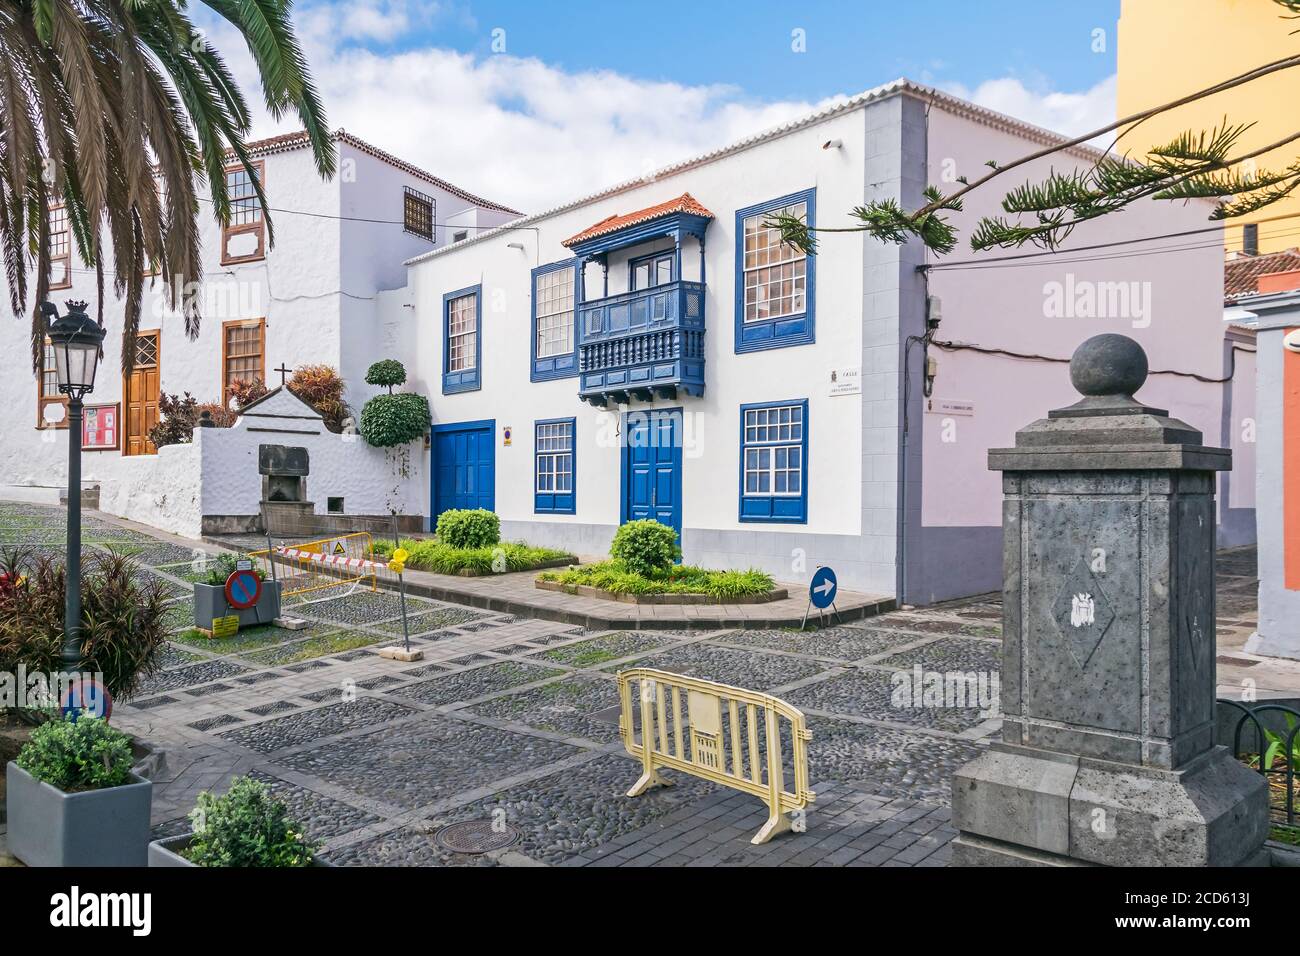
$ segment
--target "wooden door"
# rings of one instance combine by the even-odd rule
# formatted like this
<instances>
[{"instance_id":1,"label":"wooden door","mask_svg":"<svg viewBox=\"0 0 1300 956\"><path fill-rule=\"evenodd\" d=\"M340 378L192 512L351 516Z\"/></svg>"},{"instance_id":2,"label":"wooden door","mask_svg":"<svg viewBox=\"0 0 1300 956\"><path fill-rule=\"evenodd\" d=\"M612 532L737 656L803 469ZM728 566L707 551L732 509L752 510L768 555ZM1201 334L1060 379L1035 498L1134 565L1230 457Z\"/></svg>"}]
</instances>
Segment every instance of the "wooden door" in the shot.
<instances>
[{"instance_id":1,"label":"wooden door","mask_svg":"<svg viewBox=\"0 0 1300 956\"><path fill-rule=\"evenodd\" d=\"M155 454L157 450L147 435L159 419L158 404L160 389L160 352L159 331L138 331L135 342L135 364L131 375L124 388L126 428L123 450L125 455Z\"/></svg>"}]
</instances>

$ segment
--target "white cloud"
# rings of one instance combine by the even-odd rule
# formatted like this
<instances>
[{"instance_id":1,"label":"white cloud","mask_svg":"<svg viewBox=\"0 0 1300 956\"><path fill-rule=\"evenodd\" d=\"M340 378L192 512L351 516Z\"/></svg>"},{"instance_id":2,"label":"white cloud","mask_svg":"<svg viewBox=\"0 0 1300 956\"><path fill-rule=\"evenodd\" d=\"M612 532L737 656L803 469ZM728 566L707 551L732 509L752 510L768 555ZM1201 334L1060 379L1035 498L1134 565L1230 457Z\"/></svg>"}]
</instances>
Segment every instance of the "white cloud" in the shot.
<instances>
[{"instance_id":1,"label":"white cloud","mask_svg":"<svg viewBox=\"0 0 1300 956\"><path fill-rule=\"evenodd\" d=\"M744 137L839 100L756 102L734 86L684 84L635 78L611 70L574 72L534 59L502 54L479 56L433 47L378 52L348 39L366 36L379 40L409 15L402 0L357 0L341 31L336 7L314 7L297 19L300 35L333 128L343 128L470 191L532 213ZM1071 134L1102 125L1114 115L1113 77L1082 93L1034 92L1015 78L991 80L970 90L951 83L943 87L954 94L1048 128ZM256 98L256 76L238 38L218 26L211 39L226 54L250 100ZM269 135L297 128L293 116L277 124L261 111L254 135ZM434 17L464 16L450 4L431 13Z\"/></svg>"},{"instance_id":2,"label":"white cloud","mask_svg":"<svg viewBox=\"0 0 1300 956\"><path fill-rule=\"evenodd\" d=\"M947 92L985 107L1062 134L1079 135L1109 124L1116 118L1116 77L1112 74L1086 91L1075 93L1028 88L1019 78L1007 77L985 81L972 89L960 84L937 84Z\"/></svg>"}]
</instances>

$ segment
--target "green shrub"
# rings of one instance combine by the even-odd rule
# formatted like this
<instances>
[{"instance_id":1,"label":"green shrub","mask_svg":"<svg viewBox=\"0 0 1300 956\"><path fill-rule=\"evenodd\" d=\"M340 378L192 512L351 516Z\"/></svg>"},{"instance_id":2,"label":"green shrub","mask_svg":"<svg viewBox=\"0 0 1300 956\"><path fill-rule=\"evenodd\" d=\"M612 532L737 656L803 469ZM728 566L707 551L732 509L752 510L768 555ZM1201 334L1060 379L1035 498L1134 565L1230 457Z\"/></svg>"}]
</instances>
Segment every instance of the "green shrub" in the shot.
<instances>
[{"instance_id":1,"label":"green shrub","mask_svg":"<svg viewBox=\"0 0 1300 956\"><path fill-rule=\"evenodd\" d=\"M393 359L385 359L372 364L366 373L365 380L368 384L388 387L390 394L392 387L404 384L406 380L406 370L401 362Z\"/></svg>"},{"instance_id":2,"label":"green shrub","mask_svg":"<svg viewBox=\"0 0 1300 956\"><path fill-rule=\"evenodd\" d=\"M626 522L617 530L610 548L611 556L622 562L628 571L648 577L667 573L680 556L674 529L650 518Z\"/></svg>"},{"instance_id":3,"label":"green shrub","mask_svg":"<svg viewBox=\"0 0 1300 956\"><path fill-rule=\"evenodd\" d=\"M247 777L236 777L226 795L218 797L207 791L200 793L195 810L190 813L194 834L184 854L192 863L205 867L308 867L319 845L308 841L299 824L288 817L285 805L275 799L265 784Z\"/></svg>"},{"instance_id":4,"label":"green shrub","mask_svg":"<svg viewBox=\"0 0 1300 956\"><path fill-rule=\"evenodd\" d=\"M545 564L573 558L568 553L553 549L530 546L522 542L501 543L480 548L458 549L439 541L406 539L401 542L401 547L408 552L407 567L442 574L455 574L466 570L481 574L533 570ZM391 541L380 540L374 543L375 554L388 559L395 547Z\"/></svg>"},{"instance_id":5,"label":"green shrub","mask_svg":"<svg viewBox=\"0 0 1300 956\"><path fill-rule=\"evenodd\" d=\"M566 585L586 585L617 594L701 594L713 597L724 603L729 598L767 593L774 589L773 579L765 573L754 569L743 571L718 571L689 566L674 566L665 574L648 576L633 572L621 561L614 560L557 571L545 572L538 576L539 580L556 582Z\"/></svg>"},{"instance_id":6,"label":"green shrub","mask_svg":"<svg viewBox=\"0 0 1300 956\"><path fill-rule=\"evenodd\" d=\"M206 563L206 575L200 583L223 587L231 574L237 570L237 564L239 560L248 560L246 555L240 555L230 552L223 552ZM260 580L264 576L255 566L253 570Z\"/></svg>"},{"instance_id":7,"label":"green shrub","mask_svg":"<svg viewBox=\"0 0 1300 956\"><path fill-rule=\"evenodd\" d=\"M431 425L431 415L428 400L425 396L412 393L374 395L363 407L359 427L362 436L370 445L378 447L391 447L420 439Z\"/></svg>"},{"instance_id":8,"label":"green shrub","mask_svg":"<svg viewBox=\"0 0 1300 956\"><path fill-rule=\"evenodd\" d=\"M436 527L436 533L439 540L450 547L460 549L470 549L487 547L498 543L500 539L500 519L496 513L483 509L452 509L444 512L439 516Z\"/></svg>"},{"instance_id":9,"label":"green shrub","mask_svg":"<svg viewBox=\"0 0 1300 956\"><path fill-rule=\"evenodd\" d=\"M231 427L238 417L237 413L218 402L199 403L189 392L184 392L182 397L160 393L158 407L161 418L148 432L149 440L158 448L174 444L189 443L204 411L208 412L215 427Z\"/></svg>"},{"instance_id":10,"label":"green shrub","mask_svg":"<svg viewBox=\"0 0 1300 956\"><path fill-rule=\"evenodd\" d=\"M333 433L342 433L344 421L351 416L351 409L344 400L346 384L336 369L328 365L319 364L298 366L287 383L288 390L320 414L326 428Z\"/></svg>"},{"instance_id":11,"label":"green shrub","mask_svg":"<svg viewBox=\"0 0 1300 956\"><path fill-rule=\"evenodd\" d=\"M109 726L104 720L86 716L51 720L36 728L16 758L17 765L34 777L66 792L78 792L117 787L129 782L132 754L130 739L127 735Z\"/></svg>"},{"instance_id":12,"label":"green shrub","mask_svg":"<svg viewBox=\"0 0 1300 956\"><path fill-rule=\"evenodd\" d=\"M129 697L137 690L141 679L157 672L169 629L166 622L168 593L163 581L123 554L85 551L81 587L82 617L81 621L82 659L78 670L99 672L113 697ZM0 672L15 672L20 663L31 673L60 671L64 619L65 566L44 555L33 557L26 551L0 551L0 575L6 583L0 590Z\"/></svg>"}]
</instances>

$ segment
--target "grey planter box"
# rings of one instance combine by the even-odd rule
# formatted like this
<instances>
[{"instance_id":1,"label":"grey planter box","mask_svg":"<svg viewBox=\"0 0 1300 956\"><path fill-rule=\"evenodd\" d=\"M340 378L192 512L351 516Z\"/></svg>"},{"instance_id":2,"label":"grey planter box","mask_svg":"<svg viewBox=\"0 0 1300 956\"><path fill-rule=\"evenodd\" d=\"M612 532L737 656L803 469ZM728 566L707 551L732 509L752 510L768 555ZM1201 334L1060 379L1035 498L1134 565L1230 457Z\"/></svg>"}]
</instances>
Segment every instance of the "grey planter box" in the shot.
<instances>
[{"instance_id":1,"label":"grey planter box","mask_svg":"<svg viewBox=\"0 0 1300 956\"><path fill-rule=\"evenodd\" d=\"M180 854L192 839L190 833L174 837L149 843L148 848L148 866L152 868L157 867L198 867ZM332 868L333 864L314 857L311 866Z\"/></svg>"},{"instance_id":2,"label":"grey planter box","mask_svg":"<svg viewBox=\"0 0 1300 956\"><path fill-rule=\"evenodd\" d=\"M122 786L68 794L31 776L14 762L8 762L6 770L7 835L10 853L29 866L77 867L146 866L149 841L152 783L132 773L131 782Z\"/></svg>"},{"instance_id":3,"label":"grey planter box","mask_svg":"<svg viewBox=\"0 0 1300 956\"><path fill-rule=\"evenodd\" d=\"M228 608L223 587L196 583L194 587L194 626L206 630L212 630L212 619L233 614L238 615L241 628L270 623L281 614L281 582L264 579L262 585L262 594L255 606L247 609L237 610Z\"/></svg>"}]
</instances>

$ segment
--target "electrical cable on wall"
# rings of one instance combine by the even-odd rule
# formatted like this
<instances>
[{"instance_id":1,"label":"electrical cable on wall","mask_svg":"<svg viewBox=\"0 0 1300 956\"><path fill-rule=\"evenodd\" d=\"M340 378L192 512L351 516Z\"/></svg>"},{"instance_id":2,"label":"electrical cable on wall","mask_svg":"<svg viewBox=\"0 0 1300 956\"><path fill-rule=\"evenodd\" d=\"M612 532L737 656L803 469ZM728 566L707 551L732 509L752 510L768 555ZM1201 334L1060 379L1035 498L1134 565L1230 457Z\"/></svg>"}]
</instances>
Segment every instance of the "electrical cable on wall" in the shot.
<instances>
[{"instance_id":1,"label":"electrical cable on wall","mask_svg":"<svg viewBox=\"0 0 1300 956\"><path fill-rule=\"evenodd\" d=\"M1022 360L1039 361L1050 363L1069 364L1071 359L1067 357L1046 356L1036 353L1027 353L995 347L982 346L974 344L935 340L931 338L927 343L945 351L970 351L982 354L1003 356ZM1170 375L1189 378L1208 384L1224 384L1232 381L1236 372L1236 355L1238 351L1255 354L1256 350L1233 343L1230 353L1229 373L1225 377L1215 378L1192 372L1174 369L1150 369L1148 375Z\"/></svg>"}]
</instances>

